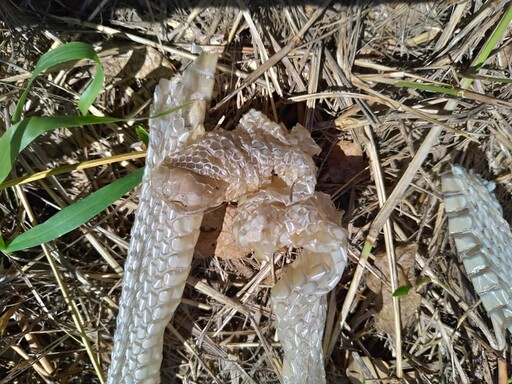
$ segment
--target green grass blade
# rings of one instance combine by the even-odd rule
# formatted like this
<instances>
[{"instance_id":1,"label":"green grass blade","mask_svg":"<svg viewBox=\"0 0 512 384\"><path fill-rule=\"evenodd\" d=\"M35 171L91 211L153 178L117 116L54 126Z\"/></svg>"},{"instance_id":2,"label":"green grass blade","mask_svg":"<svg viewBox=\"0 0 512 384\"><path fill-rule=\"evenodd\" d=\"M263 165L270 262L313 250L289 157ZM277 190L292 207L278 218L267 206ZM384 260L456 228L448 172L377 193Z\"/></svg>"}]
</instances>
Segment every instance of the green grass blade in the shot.
<instances>
[{"instance_id":1,"label":"green grass blade","mask_svg":"<svg viewBox=\"0 0 512 384\"><path fill-rule=\"evenodd\" d=\"M491 35L480 52L472 66L471 71L476 74L482 67L494 48L496 46L500 39L502 39L507 29L512 21L512 5L509 5L506 11Z\"/></svg>"},{"instance_id":2,"label":"green grass blade","mask_svg":"<svg viewBox=\"0 0 512 384\"><path fill-rule=\"evenodd\" d=\"M65 62L74 61L84 59L88 59L96 63L96 76L86 88L80 97L78 104L79 109L82 114L86 115L89 107L91 106L102 87L104 79L104 74L102 66L98 56L91 45L79 42L74 42L62 45L44 54L39 60L30 78L26 88L19 100L11 120L14 124L20 121L24 105L32 84L37 76L47 69Z\"/></svg>"},{"instance_id":3,"label":"green grass blade","mask_svg":"<svg viewBox=\"0 0 512 384\"><path fill-rule=\"evenodd\" d=\"M60 128L67 128L76 126L98 124L114 123L126 121L145 121L148 117L134 118L102 117L90 115L86 116L55 116L33 117L25 119L20 122L15 124L8 129L0 139L0 183L4 182L13 166L16 158L21 151L40 135L47 131ZM191 104L187 103L159 113L149 118L157 118L174 112Z\"/></svg>"},{"instance_id":4,"label":"green grass blade","mask_svg":"<svg viewBox=\"0 0 512 384\"><path fill-rule=\"evenodd\" d=\"M0 139L0 182L3 182L8 175L18 154L36 138L41 134L47 131L59 128L66 128L76 126L91 124L113 123L121 121L124 119L111 117L101 117L89 115L87 116L65 116L43 117L31 117L11 126Z\"/></svg>"},{"instance_id":5,"label":"green grass blade","mask_svg":"<svg viewBox=\"0 0 512 384\"><path fill-rule=\"evenodd\" d=\"M437 93L449 95L456 97L464 97L464 90L456 88L451 88L437 85L427 84L417 82L403 81L396 81L393 86L405 88L410 88L428 91L433 93Z\"/></svg>"},{"instance_id":6,"label":"green grass blade","mask_svg":"<svg viewBox=\"0 0 512 384\"><path fill-rule=\"evenodd\" d=\"M59 212L43 223L38 225L18 236L11 242L6 245L2 250L9 253L40 245L55 239L75 229L88 221L103 210L140 183L143 173L143 169L140 169L102 188L83 199L63 209Z\"/></svg>"}]
</instances>

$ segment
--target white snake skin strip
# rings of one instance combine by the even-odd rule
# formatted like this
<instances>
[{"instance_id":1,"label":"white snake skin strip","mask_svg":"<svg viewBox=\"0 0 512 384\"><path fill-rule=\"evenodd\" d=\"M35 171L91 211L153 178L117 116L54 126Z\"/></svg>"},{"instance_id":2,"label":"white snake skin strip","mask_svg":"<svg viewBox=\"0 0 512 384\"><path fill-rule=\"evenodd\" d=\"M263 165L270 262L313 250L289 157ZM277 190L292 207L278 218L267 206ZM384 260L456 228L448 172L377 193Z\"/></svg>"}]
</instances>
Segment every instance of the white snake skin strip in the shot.
<instances>
[{"instance_id":1,"label":"white snake skin strip","mask_svg":"<svg viewBox=\"0 0 512 384\"><path fill-rule=\"evenodd\" d=\"M190 142L196 136L201 134L206 105L205 101L211 97L213 87L217 56L202 54L184 73L179 83L177 77L171 81L162 80L155 92L152 115L196 99L192 105L171 114L150 120L150 133L146 164L137 211L125 268L112 356L112 363L108 373L108 384L150 383L158 383L163 347L163 333L181 299L198 235L202 218L201 214L183 216L161 199L151 186L150 179L151 172L164 158Z\"/></svg>"},{"instance_id":2,"label":"white snake skin strip","mask_svg":"<svg viewBox=\"0 0 512 384\"><path fill-rule=\"evenodd\" d=\"M253 110L242 117L239 125L234 131L209 132L190 145L170 155L152 173L152 183L158 194L168 203L181 208L184 214L202 211L226 201L239 199L239 209L233 230L241 246L254 248L256 256L269 256L281 246L303 247L303 253L272 290L272 300L278 323L278 334L282 342L285 358L282 376L286 383L325 383L322 349L322 339L326 310L325 296L339 281L347 260L347 236L338 223L340 218L328 196L320 193L314 194L316 182L316 168L311 156L321 151L305 128L296 125L289 134L282 126L272 122L259 112Z\"/></svg>"},{"instance_id":3,"label":"white snake skin strip","mask_svg":"<svg viewBox=\"0 0 512 384\"><path fill-rule=\"evenodd\" d=\"M286 187L279 190L267 190L248 197L239 203L238 211L233 224L233 231L241 246L254 248L256 257L267 258L276 250L284 246L302 247L302 251L298 257L285 271L284 275L273 288L271 298L277 321L277 331L284 352L283 373L284 384L321 384L326 382L322 344L327 306L326 294L334 288L339 281L347 262L347 234L339 225L341 215L337 212L328 195L317 192L309 198L295 203L289 203L289 191Z\"/></svg>"},{"instance_id":4,"label":"white snake skin strip","mask_svg":"<svg viewBox=\"0 0 512 384\"><path fill-rule=\"evenodd\" d=\"M316 184L316 169L312 156L320 151L307 130L299 125L290 132L253 110L243 116L236 130L229 132L205 132L198 128L204 117L204 103L197 102L192 107L152 122L147 164L127 262L109 379L109 383L154 383L158 380L161 361L163 331L180 300L198 235L202 212L223 202L239 199L240 206L234 231L242 245L254 247L257 256L270 255L281 246L302 247L302 253L272 290L272 301L278 322L278 334L282 342L285 358L282 376L286 383L318 384L325 383L322 349L322 339L326 310L325 296L339 281L347 260L347 236L338 223L340 218L328 196L314 191ZM154 113L192 99L203 100L210 96L215 59L204 55L184 75L180 85L170 87L168 83L161 84L155 95ZM201 88L194 89L201 82Z\"/></svg>"},{"instance_id":5,"label":"white snake skin strip","mask_svg":"<svg viewBox=\"0 0 512 384\"><path fill-rule=\"evenodd\" d=\"M501 329L508 328L512 333L512 233L508 224L503 216L501 207L492 193L493 185L472 172L468 172L460 166L452 166L452 170L442 175L442 191L444 195L445 210L448 217L449 233L453 236L457 250L462 260L467 273L473 283L475 290L478 294L495 327Z\"/></svg>"}]
</instances>

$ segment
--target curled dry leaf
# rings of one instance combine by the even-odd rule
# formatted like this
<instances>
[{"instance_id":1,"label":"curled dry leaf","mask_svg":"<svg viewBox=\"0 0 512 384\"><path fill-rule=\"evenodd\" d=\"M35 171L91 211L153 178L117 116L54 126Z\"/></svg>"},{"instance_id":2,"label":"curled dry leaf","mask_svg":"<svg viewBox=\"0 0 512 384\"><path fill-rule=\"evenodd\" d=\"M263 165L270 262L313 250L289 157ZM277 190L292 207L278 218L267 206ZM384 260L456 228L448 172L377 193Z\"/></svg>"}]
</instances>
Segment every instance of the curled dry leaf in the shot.
<instances>
[{"instance_id":1,"label":"curled dry leaf","mask_svg":"<svg viewBox=\"0 0 512 384\"><path fill-rule=\"evenodd\" d=\"M374 267L381 273L382 279L371 274L366 274L366 283L369 289L377 295L376 305L377 309L377 313L375 317L375 326L378 332L382 332L393 338L394 331L393 328L394 320L393 316L392 295L389 280L390 275L386 253L382 252L376 255ZM398 286L404 286L406 285L415 286L415 274L414 270L415 262L415 255L417 251L417 244L409 244L396 248L398 279ZM416 311L420 304L421 300L421 295L417 293L415 289L411 289L407 295L401 296L401 317L402 327L406 327L410 326L414 319Z\"/></svg>"},{"instance_id":2,"label":"curled dry leaf","mask_svg":"<svg viewBox=\"0 0 512 384\"><path fill-rule=\"evenodd\" d=\"M165 57L162 53L150 46L142 48L136 48L130 49L125 52L117 52L102 59L105 75L107 78L130 79L141 79L152 78L156 79L169 77L169 73L174 73L176 70L170 60Z\"/></svg>"}]
</instances>

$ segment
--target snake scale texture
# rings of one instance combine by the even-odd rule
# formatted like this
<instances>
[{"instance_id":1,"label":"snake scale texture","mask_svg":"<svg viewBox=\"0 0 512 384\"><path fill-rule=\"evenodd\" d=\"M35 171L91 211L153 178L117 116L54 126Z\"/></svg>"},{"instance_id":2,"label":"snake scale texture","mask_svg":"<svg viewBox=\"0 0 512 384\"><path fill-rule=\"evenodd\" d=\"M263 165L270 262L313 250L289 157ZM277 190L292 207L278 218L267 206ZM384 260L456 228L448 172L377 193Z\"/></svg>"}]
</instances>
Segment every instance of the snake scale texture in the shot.
<instances>
[{"instance_id":1,"label":"snake scale texture","mask_svg":"<svg viewBox=\"0 0 512 384\"><path fill-rule=\"evenodd\" d=\"M126 262L112 355L112 360L107 382L111 384L158 383L162 356L164 331L181 299L200 229L202 214L182 215L172 206L163 201L151 186L151 173L166 157L189 142L194 134L200 134L205 113L206 101L212 94L217 59L216 55L202 55L185 71L181 80L176 78L172 81L162 80L156 90L151 114L153 115L194 100L192 104L174 113L150 120L150 132L146 163L135 220Z\"/></svg>"},{"instance_id":2,"label":"snake scale texture","mask_svg":"<svg viewBox=\"0 0 512 384\"><path fill-rule=\"evenodd\" d=\"M448 220L449 233L453 236L455 245L464 265L465 269L493 323L495 328L501 329L508 328L512 333L512 291L510 283L512 279L512 233L507 222L503 217L502 209L498 201L492 193L495 185L487 181L471 171L466 171L462 166L454 165L451 170L442 175L442 190L444 194L444 202Z\"/></svg>"},{"instance_id":3,"label":"snake scale texture","mask_svg":"<svg viewBox=\"0 0 512 384\"><path fill-rule=\"evenodd\" d=\"M315 191L317 171L312 156L319 153L320 149L305 128L299 125L288 131L253 109L242 117L236 130L204 133L202 126L205 110L205 100L211 96L216 59L209 55L202 55L183 75L181 82L162 82L155 93L154 114L195 99L194 104L173 114L152 120L146 168L127 261L108 383L154 383L158 381L164 329L180 301L200 227L202 213L227 201L239 201L233 231L241 246L253 248L256 257L269 259L275 251L284 246L301 249L300 255L287 269L272 291L272 305L276 314L278 335L282 343L284 356L283 379L285 383L308 384L325 383L325 376L322 341L326 311L326 294L338 283L347 261L347 235L339 224L341 218L327 195Z\"/></svg>"},{"instance_id":4,"label":"snake scale texture","mask_svg":"<svg viewBox=\"0 0 512 384\"><path fill-rule=\"evenodd\" d=\"M268 189L241 199L233 225L233 231L241 246L254 249L256 258L266 259L276 250L286 246L300 247L302 251L298 258L286 269L285 273L272 289L271 299L277 322L277 332L282 345L284 356L282 377L285 384L320 384L326 382L322 344L327 306L326 294L332 290L339 281L347 262L347 234L339 225L341 216L336 210L328 195L318 192L306 199L290 203L288 189L279 187Z\"/></svg>"}]
</instances>

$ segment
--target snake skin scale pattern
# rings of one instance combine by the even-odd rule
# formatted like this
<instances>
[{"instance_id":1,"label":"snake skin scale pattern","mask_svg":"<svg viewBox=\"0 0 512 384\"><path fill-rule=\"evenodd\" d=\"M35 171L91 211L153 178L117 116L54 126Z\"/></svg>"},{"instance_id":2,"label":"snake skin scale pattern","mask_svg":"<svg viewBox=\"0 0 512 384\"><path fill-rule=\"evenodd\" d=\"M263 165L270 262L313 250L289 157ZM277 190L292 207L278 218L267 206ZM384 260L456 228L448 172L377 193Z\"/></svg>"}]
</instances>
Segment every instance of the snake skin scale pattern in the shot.
<instances>
[{"instance_id":1,"label":"snake skin scale pattern","mask_svg":"<svg viewBox=\"0 0 512 384\"><path fill-rule=\"evenodd\" d=\"M267 259L282 246L301 247L303 252L272 290L272 304L276 315L277 330L284 352L283 378L285 383L306 384L325 384L322 342L326 310L325 296L339 281L347 261L347 235L338 224L341 220L328 196L315 191L317 171L312 156L320 151L307 130L298 124L288 134L283 127L271 121L260 112L251 109L241 120L235 131L209 132L190 145L170 155L152 173L152 184L161 198L186 214L200 212L226 201L239 200L233 231L241 247L253 249L256 257Z\"/></svg>"},{"instance_id":2,"label":"snake skin scale pattern","mask_svg":"<svg viewBox=\"0 0 512 384\"><path fill-rule=\"evenodd\" d=\"M464 265L465 269L493 323L501 329L508 328L512 333L512 289L510 283L512 279L512 233L508 224L503 217L502 208L492 192L494 185L473 172L466 171L463 167L454 165L450 171L442 175L442 191L444 195L445 210L448 217L448 223L449 233L453 236L455 245Z\"/></svg>"},{"instance_id":3,"label":"snake skin scale pattern","mask_svg":"<svg viewBox=\"0 0 512 384\"><path fill-rule=\"evenodd\" d=\"M281 188L264 190L244 198L240 201L233 225L233 232L241 247L253 248L257 258L268 259L276 250L285 246L300 247L302 250L297 259L285 269L285 273L272 289L271 298L273 309L276 315L277 333L282 345L284 356L282 377L285 384L321 384L326 382L322 344L327 306L326 294L332 290L339 281L346 265L348 241L346 231L340 227L341 216L336 210L328 195L317 192L307 199L289 204L289 188Z\"/></svg>"},{"instance_id":4,"label":"snake skin scale pattern","mask_svg":"<svg viewBox=\"0 0 512 384\"><path fill-rule=\"evenodd\" d=\"M210 207L214 207L225 201L233 201L248 193L257 191L271 182L273 172L290 187L293 201L298 201L313 194L316 184L316 169L312 156L319 153L320 149L305 128L299 125L294 127L289 134L282 126L271 121L260 112L252 110L242 117L237 128L231 131L208 132L197 141L166 158L162 164L153 171L152 182L160 196L169 203L182 208L184 213L202 211Z\"/></svg>"},{"instance_id":5,"label":"snake skin scale pattern","mask_svg":"<svg viewBox=\"0 0 512 384\"><path fill-rule=\"evenodd\" d=\"M151 171L167 156L188 143L192 134L201 130L205 112L206 104L212 93L217 59L217 55L201 55L184 73L179 83L177 77L173 81L161 80L155 94L152 115L195 100L193 104L174 113L150 120L150 131L145 170L126 263L112 355L112 363L108 373L107 384L157 383L159 379L163 345L163 333L181 299L182 294L189 272L196 242L199 234L202 214L182 216L170 205L161 199L151 186Z\"/></svg>"},{"instance_id":6,"label":"snake skin scale pattern","mask_svg":"<svg viewBox=\"0 0 512 384\"><path fill-rule=\"evenodd\" d=\"M322 341L326 312L326 295L338 283L347 262L347 234L339 225L341 218L327 195L315 191L317 170L312 157L321 151L305 128L297 126L289 132L254 109L243 116L236 130L204 133L205 100L211 95L216 58L203 54L183 75L181 82L161 82L156 92L152 114L195 99L194 104L175 113L152 120L146 167L126 265L108 383L156 383L159 378L164 330L180 301L199 232L203 212L226 201L239 200L233 231L241 246L254 248L255 257L268 258L282 246L301 248L301 254L285 271L284 275L272 290L271 300L277 319L277 333L282 343L284 356L283 379L286 384L325 384L325 374Z\"/></svg>"}]
</instances>

